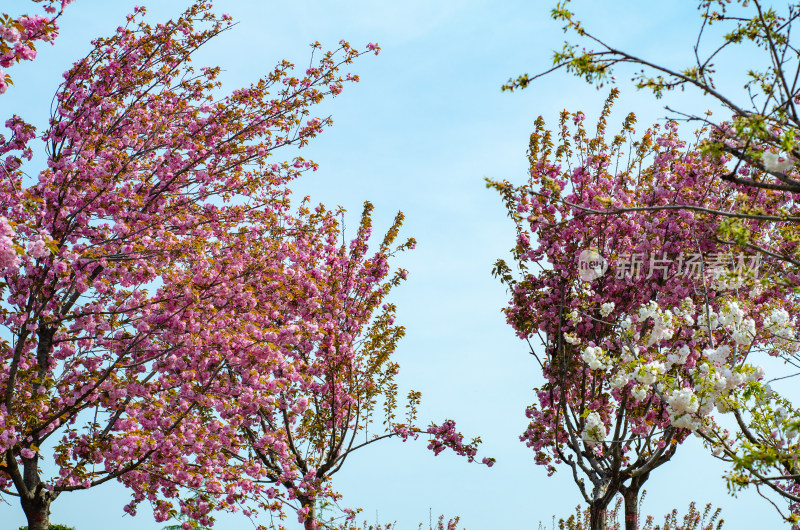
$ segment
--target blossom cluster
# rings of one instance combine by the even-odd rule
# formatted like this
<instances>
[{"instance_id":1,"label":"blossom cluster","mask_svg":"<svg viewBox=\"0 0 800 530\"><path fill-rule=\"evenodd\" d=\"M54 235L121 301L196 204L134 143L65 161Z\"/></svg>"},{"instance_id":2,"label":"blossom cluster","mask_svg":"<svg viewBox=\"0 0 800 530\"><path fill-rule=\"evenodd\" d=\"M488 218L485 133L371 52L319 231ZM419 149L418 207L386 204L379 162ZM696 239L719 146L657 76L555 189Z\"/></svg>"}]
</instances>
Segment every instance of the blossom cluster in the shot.
<instances>
[{"instance_id":1,"label":"blossom cluster","mask_svg":"<svg viewBox=\"0 0 800 530\"><path fill-rule=\"evenodd\" d=\"M583 430L581 434L582 440L588 445L594 445L600 443L605 440L607 433L605 424L600 416L597 412L590 412L586 418Z\"/></svg>"},{"instance_id":2,"label":"blossom cluster","mask_svg":"<svg viewBox=\"0 0 800 530\"><path fill-rule=\"evenodd\" d=\"M60 12L54 17L38 15L23 15L16 18L0 13L0 94L5 93L12 78L2 69L11 67L14 63L34 60L38 54L34 44L38 41L53 43L58 34L58 28L56 21ZM46 0L44 9L49 14L56 13L57 8L53 5L59 3L61 12L72 0Z\"/></svg>"},{"instance_id":3,"label":"blossom cluster","mask_svg":"<svg viewBox=\"0 0 800 530\"><path fill-rule=\"evenodd\" d=\"M8 220L4 217L0 217L0 269L4 270L9 269L13 269L18 266L20 262L15 249L13 240L14 234L13 228L9 225Z\"/></svg>"},{"instance_id":4,"label":"blossom cluster","mask_svg":"<svg viewBox=\"0 0 800 530\"><path fill-rule=\"evenodd\" d=\"M466 456L469 462L473 462L477 453L477 448L480 443L480 438L475 438L469 443L465 443L463 435L455 430L455 422L451 420L446 420L440 425L433 424L429 426L426 432L432 436L427 448L431 450L437 455L449 448L459 455ZM495 458L484 457L480 463L492 467L495 462Z\"/></svg>"}]
</instances>

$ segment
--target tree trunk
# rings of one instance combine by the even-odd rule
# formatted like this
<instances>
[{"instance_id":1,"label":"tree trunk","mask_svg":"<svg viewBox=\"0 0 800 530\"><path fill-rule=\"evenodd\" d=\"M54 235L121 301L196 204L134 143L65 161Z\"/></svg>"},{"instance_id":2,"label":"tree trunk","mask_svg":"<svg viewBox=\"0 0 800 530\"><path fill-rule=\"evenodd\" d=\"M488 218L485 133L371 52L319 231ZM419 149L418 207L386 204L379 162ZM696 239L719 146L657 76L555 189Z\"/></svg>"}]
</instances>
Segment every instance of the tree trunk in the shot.
<instances>
[{"instance_id":1,"label":"tree trunk","mask_svg":"<svg viewBox=\"0 0 800 530\"><path fill-rule=\"evenodd\" d=\"M625 524L625 530L638 530L638 488L629 487L623 494L624 502Z\"/></svg>"},{"instance_id":2,"label":"tree trunk","mask_svg":"<svg viewBox=\"0 0 800 530\"><path fill-rule=\"evenodd\" d=\"M589 504L590 518L590 530L605 530L606 526L607 508L612 499L616 496L618 487L616 481L612 480L605 480L603 483L595 485L592 494L592 500Z\"/></svg>"},{"instance_id":3,"label":"tree trunk","mask_svg":"<svg viewBox=\"0 0 800 530\"><path fill-rule=\"evenodd\" d=\"M648 472L632 478L629 487L620 486L619 491L622 495L624 500L625 530L638 530L638 523L639 498L638 494L642 487L649 477L649 470Z\"/></svg>"},{"instance_id":4,"label":"tree trunk","mask_svg":"<svg viewBox=\"0 0 800 530\"><path fill-rule=\"evenodd\" d=\"M304 497L298 497L303 507L308 507L309 509L308 513L304 522L304 530L316 530L316 499L312 498L311 499Z\"/></svg>"},{"instance_id":5,"label":"tree trunk","mask_svg":"<svg viewBox=\"0 0 800 530\"><path fill-rule=\"evenodd\" d=\"M5 459L12 462L12 475L20 497L20 502L28 523L28 530L49 530L50 503L58 496L58 492L49 491L41 481L38 468L39 455L35 454L32 458L22 457L23 464L21 474L12 451L7 451ZM38 443L38 439L33 441Z\"/></svg>"},{"instance_id":6,"label":"tree trunk","mask_svg":"<svg viewBox=\"0 0 800 530\"><path fill-rule=\"evenodd\" d=\"M40 483L34 489L32 499L25 496L21 496L21 504L27 520L29 530L49 530L49 525L50 505L52 500L51 493Z\"/></svg>"},{"instance_id":7,"label":"tree trunk","mask_svg":"<svg viewBox=\"0 0 800 530\"><path fill-rule=\"evenodd\" d=\"M591 503L589 507L590 509L590 530L605 530L606 515L608 502L604 502L604 499L598 499Z\"/></svg>"}]
</instances>

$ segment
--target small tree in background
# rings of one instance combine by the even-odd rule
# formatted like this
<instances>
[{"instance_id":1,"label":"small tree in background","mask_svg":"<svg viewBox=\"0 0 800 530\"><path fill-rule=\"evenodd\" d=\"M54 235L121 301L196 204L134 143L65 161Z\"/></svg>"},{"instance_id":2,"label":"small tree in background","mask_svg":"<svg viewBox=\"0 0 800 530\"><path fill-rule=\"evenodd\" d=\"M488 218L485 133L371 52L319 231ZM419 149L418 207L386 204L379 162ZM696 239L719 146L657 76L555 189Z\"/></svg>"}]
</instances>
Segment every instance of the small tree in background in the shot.
<instances>
[{"instance_id":1,"label":"small tree in background","mask_svg":"<svg viewBox=\"0 0 800 530\"><path fill-rule=\"evenodd\" d=\"M395 305L386 302L387 294L407 277L406 270L390 271L389 258L416 245L413 239L394 246L404 216L400 212L376 251L369 254L372 204L366 203L355 239L345 244L338 212L329 212L320 206L313 212L304 209L300 218L308 214L308 225L296 226L295 250L291 265L280 277L291 277L294 282L253 287L265 292L280 291L279 299L264 299L251 311L259 316L259 327L247 323L233 334L253 337L252 355L263 360L241 371L231 368L223 377L231 377L230 387L242 389L239 395L227 397L227 414L236 419L245 440L240 450L232 455L233 469L252 476L260 486L249 495L259 507L282 516L284 506L292 506L308 530L325 526L318 516L317 507L322 501L333 505L340 497L332 488L331 480L354 451L392 437L415 438L423 431L415 423L420 394L411 390L403 419L397 418L398 398L394 378L400 366L391 358L405 329L395 324ZM480 438L466 444L451 420L424 430L433 437L428 446L437 453L448 447L474 461ZM275 349L271 337L293 327L301 328L292 341ZM299 315L287 329L285 319L287 314ZM351 520L357 513L345 508L345 516ZM494 459L484 458L483 463L491 466Z\"/></svg>"},{"instance_id":2,"label":"small tree in background","mask_svg":"<svg viewBox=\"0 0 800 530\"><path fill-rule=\"evenodd\" d=\"M698 511L694 502L689 505L688 512L679 521L678 510L675 509L664 517L664 524L656 524L654 516L648 516L643 523L636 526L637 530L721 530L725 520L720 518L721 511L720 507L714 510L711 504L707 504L703 512ZM554 516L552 530L588 530L591 526L591 512L589 508L583 509L577 505L575 514L570 516L566 519L560 518L557 523ZM622 505L622 499L618 499L613 508L606 513L606 529L611 530L621 530L625 524L620 522L619 516ZM639 502L639 510L646 494L645 490ZM540 521L538 530L548 530Z\"/></svg>"}]
</instances>

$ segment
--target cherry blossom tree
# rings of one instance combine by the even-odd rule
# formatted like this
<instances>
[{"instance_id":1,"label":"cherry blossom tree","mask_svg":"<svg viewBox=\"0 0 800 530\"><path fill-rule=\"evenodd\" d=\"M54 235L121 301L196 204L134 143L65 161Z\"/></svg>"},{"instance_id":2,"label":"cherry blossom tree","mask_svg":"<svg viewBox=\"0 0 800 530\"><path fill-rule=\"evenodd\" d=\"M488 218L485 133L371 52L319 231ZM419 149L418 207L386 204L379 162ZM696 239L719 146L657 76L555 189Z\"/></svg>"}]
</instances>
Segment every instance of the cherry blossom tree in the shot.
<instances>
[{"instance_id":1,"label":"cherry blossom tree","mask_svg":"<svg viewBox=\"0 0 800 530\"><path fill-rule=\"evenodd\" d=\"M331 123L330 119L309 118L310 108L358 78L338 70L361 54L346 43L314 60L303 77L292 76L293 65L285 61L256 83L218 98L220 68L193 69L189 63L192 53L230 26L229 17L215 15L200 1L175 20L153 26L144 22L141 7L111 37L97 39L91 52L68 71L54 101L50 123L41 135L18 115L5 122L11 135L0 139L3 280L0 427L0 492L18 497L32 530L47 528L50 504L64 492L91 488L117 478L133 489L135 501L152 500L158 521L169 518L175 486L218 488L228 478L224 472L230 452L238 446L237 424L225 424L226 401L208 401L229 391L222 373L248 362L249 341L226 332L232 321L255 303L253 282L275 281L284 262L292 258L293 216L289 211L287 182L316 165L299 157L271 164L266 161L278 147L303 146ZM25 174L36 140L44 142L48 166L33 180ZM296 340L290 327L274 340L277 346ZM55 459L55 476L43 476L42 460ZM246 476L225 484L243 491L249 487ZM254 231L264 234L256 251L247 235Z\"/></svg>"},{"instance_id":2,"label":"cherry blossom tree","mask_svg":"<svg viewBox=\"0 0 800 530\"><path fill-rule=\"evenodd\" d=\"M757 333L773 336L775 344L765 349L786 360L787 372L772 374L772 379L783 379L797 375L791 368L797 365L796 337L793 332L795 305L788 302L796 291L800 261L797 256L798 216L795 194L798 190L797 147L798 124L796 106L798 101L796 44L791 29L798 16L798 6L794 1L784 6L768 6L758 1L698 1L700 17L698 36L690 63L681 69L617 48L586 27L569 8L565 0L552 11L553 17L564 22L566 30L589 42L589 50L569 42L556 54L554 68L534 77L523 76L510 80L504 89L523 88L537 78L562 68L598 86L613 80L613 72L628 65L642 68L632 76L636 87L652 91L657 98L672 89L696 89L724 107L730 114L719 120L709 113L702 116L668 108L675 118L702 124L706 131L697 143L699 151L718 161L717 177L735 190L739 199L724 206L692 202L636 207L635 211L681 210L718 219L718 237L767 259L778 259L785 263L770 275L761 275L758 293L768 293L772 298L758 297L762 304L782 300L761 315L750 315L754 322L765 325ZM744 390L727 404L739 430L734 436L722 431L707 441L714 452L733 463L728 479L732 488L754 486L758 491L771 490L790 502L790 511L783 516L796 523L800 473L795 463L793 439L800 421L795 405L766 388ZM741 72L745 91L738 95L715 81L714 63L726 54L738 54L744 65L751 56L756 62ZM626 216L631 209L623 205L603 204L593 209L594 214ZM743 296L732 312L747 311L748 300ZM713 28L723 30L718 41L710 43ZM674 182L675 189L691 185L691 181ZM753 220L762 226L753 232Z\"/></svg>"},{"instance_id":3,"label":"cherry blossom tree","mask_svg":"<svg viewBox=\"0 0 800 530\"><path fill-rule=\"evenodd\" d=\"M346 244L338 217L342 212L328 212L321 205L311 212L303 208L294 223L291 260L275 279L251 284L258 292L258 304L231 323L226 332L250 340L250 362L227 367L220 388L228 391L218 399L226 403L224 415L242 434L238 452L231 451L226 473L233 477L250 476L256 484L246 495L235 499L251 516L262 510L283 519L286 507L292 507L307 529L319 528L318 504L336 504L341 496L332 489L331 479L355 450L397 436L405 441L425 432L432 436L428 447L438 453L448 447L473 462L480 439L465 443L451 420L422 429L415 424L420 393L410 391L403 420L397 418L398 398L394 378L400 366L391 357L405 329L394 324L395 305L386 302L387 294L407 276L406 270L390 271L389 260L395 253L414 247L414 239L393 247L404 216L400 213L375 252L369 255L372 204L367 203L355 238ZM204 492L204 511L188 514L205 524L203 517L214 507L227 507L233 500L221 500L214 490ZM351 521L357 512L344 508L344 517ZM491 466L494 460L485 457L481 462ZM288 342L275 340L288 335Z\"/></svg>"},{"instance_id":4,"label":"cherry blossom tree","mask_svg":"<svg viewBox=\"0 0 800 530\"><path fill-rule=\"evenodd\" d=\"M791 29L800 14L798 3L790 2L785 6L768 6L759 1L702 0L697 3L699 15L697 38L684 68L668 66L652 58L642 57L614 46L589 29L569 8L570 0L557 2L551 13L554 19L564 22L564 29L589 45L588 49L568 41L561 51L554 52L554 67L530 78L527 74L509 80L502 90L523 89L537 79L561 68L600 88L607 82L616 83L615 72L633 65L632 81L637 88L651 91L657 99L671 90L696 90L705 98L723 106L730 113L718 119L708 112L702 116L666 107L675 119L702 124L707 133L698 145L701 151L725 162L725 170L719 171L719 177L750 198L741 201L729 210L715 210L716 214L730 218L723 225L729 235L739 227L737 242L766 255L778 254L796 270L800 264L791 245L772 244L768 241L748 241L739 225L741 219L759 220L768 224L777 221L798 222L792 195L800 189L795 163L798 158L794 140L800 133L796 106L800 92L797 82L800 63ZM726 72L732 75L739 74L744 86L739 93L716 81L716 62L727 56L735 59L741 70ZM776 216L752 209L763 190L785 193L781 211ZM796 238L796 228L784 229L781 240ZM694 211L703 211L703 206L672 204L672 208L684 207Z\"/></svg>"},{"instance_id":5,"label":"cherry blossom tree","mask_svg":"<svg viewBox=\"0 0 800 530\"><path fill-rule=\"evenodd\" d=\"M370 206L350 247L337 243L344 235L335 211L290 206L289 182L317 165L300 157L276 163L269 160L276 149L305 145L332 121L309 116L311 107L359 78L339 70L363 53L380 51L372 42L361 53L342 40L338 49L313 59L304 76L293 76L293 65L285 61L255 84L220 97L219 68L192 68L191 54L231 26L230 17L213 15L208 4L197 1L177 19L153 26L144 22L145 8L137 8L111 37L97 39L89 56L73 65L55 96L49 127L40 135L18 115L5 122L11 136L0 139L4 180L0 184L0 259L3 265L2 356L0 422L0 492L18 497L32 530L47 528L51 503L64 492L93 488L115 478L131 489L133 498L125 510L134 515L139 502L151 502L158 522L181 515L202 525L212 525L214 509L266 510L281 515L291 501L308 528L317 526L313 510L317 499L338 498L328 482L352 451L388 437L416 437L422 430L413 423L419 394L411 393L406 421L395 420L397 364L389 360L403 329L393 324L394 307L383 298L406 274L389 275L388 258L413 242L393 248L401 216L375 254L369 257ZM479 439L466 444L450 420L430 427L430 447L436 454L448 446L473 461ZM35 181L25 174L36 140L44 142L48 164ZM45 476L40 464L54 458L56 475ZM367 431L382 410L383 432Z\"/></svg>"},{"instance_id":6,"label":"cherry blossom tree","mask_svg":"<svg viewBox=\"0 0 800 530\"><path fill-rule=\"evenodd\" d=\"M1 68L9 68L15 63L35 59L37 54L36 45L37 41L53 43L58 34L57 20L61 15L64 8L73 0L32 0L38 3L44 3L44 9L47 14L56 16L26 15L14 17L6 13L0 13L0 68L0 94L6 92L8 85L13 84L10 76ZM61 4L59 8L54 6Z\"/></svg>"},{"instance_id":7,"label":"cherry blossom tree","mask_svg":"<svg viewBox=\"0 0 800 530\"><path fill-rule=\"evenodd\" d=\"M628 116L619 135L607 142L605 123L617 92L613 92L600 119L596 136L589 136L583 126L584 113L562 114L557 147L540 118L530 143L531 178L528 184L516 187L504 182L489 183L503 193L510 215L517 225L517 245L514 252L519 277L501 260L494 271L509 287L513 297L505 313L520 338L540 337L546 353L542 368L546 383L538 392L539 403L528 408L531 425L522 438L536 451L536 460L553 472L557 463L567 463L591 511L592 528L603 528L605 508L618 492L625 498L626 529L636 528L636 500L639 489L655 468L667 462L691 431L707 438L726 435L711 415L715 405L724 411L735 397L758 391L765 372L750 362L756 351L774 352L779 342L771 316L792 307L793 299L776 283L757 284L748 265L753 256L742 256L736 242L723 237L726 219L712 212L735 208L740 194L718 178L725 164L680 140L675 123L647 130L640 140L633 139L634 116ZM781 226L744 218L742 225L754 240L766 240L779 233ZM784 277L786 262L775 258L762 260L761 273ZM771 211L783 205L784 197L774 194L762 197L759 206ZM623 209L625 214L607 215L612 209ZM591 490L584 485L584 476L592 482Z\"/></svg>"}]
</instances>

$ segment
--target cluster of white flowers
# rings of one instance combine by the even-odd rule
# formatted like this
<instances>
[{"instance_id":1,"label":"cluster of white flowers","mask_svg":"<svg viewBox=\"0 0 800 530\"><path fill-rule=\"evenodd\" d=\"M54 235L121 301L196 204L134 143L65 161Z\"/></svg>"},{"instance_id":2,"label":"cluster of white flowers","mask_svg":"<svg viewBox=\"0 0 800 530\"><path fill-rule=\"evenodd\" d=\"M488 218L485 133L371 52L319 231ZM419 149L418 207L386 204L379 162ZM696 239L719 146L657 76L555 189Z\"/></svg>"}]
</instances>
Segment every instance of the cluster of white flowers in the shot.
<instances>
[{"instance_id":1,"label":"cluster of white flowers","mask_svg":"<svg viewBox=\"0 0 800 530\"><path fill-rule=\"evenodd\" d=\"M623 372L619 372L613 376L610 382L610 386L616 389L621 388L627 385L630 379L629 375Z\"/></svg>"},{"instance_id":2,"label":"cluster of white flowers","mask_svg":"<svg viewBox=\"0 0 800 530\"><path fill-rule=\"evenodd\" d=\"M701 423L698 419L689 414L685 414L679 417L672 417L672 425L678 428L682 428L687 429L694 431L700 427Z\"/></svg>"},{"instance_id":3,"label":"cluster of white flowers","mask_svg":"<svg viewBox=\"0 0 800 530\"><path fill-rule=\"evenodd\" d=\"M666 358L668 365L683 365L687 360L691 352L690 348L686 345L682 345L676 352L674 352L667 354Z\"/></svg>"},{"instance_id":4,"label":"cluster of white flowers","mask_svg":"<svg viewBox=\"0 0 800 530\"><path fill-rule=\"evenodd\" d=\"M678 318L683 320L686 325L690 327L694 325L695 322L694 317L696 311L694 303L691 298L687 297L682 301L680 307L672 307L672 313Z\"/></svg>"},{"instance_id":5,"label":"cluster of white flowers","mask_svg":"<svg viewBox=\"0 0 800 530\"><path fill-rule=\"evenodd\" d=\"M615 303L614 302L611 302L607 303L601 304L600 313L602 317L606 317L612 313L615 307Z\"/></svg>"},{"instance_id":6,"label":"cluster of white flowers","mask_svg":"<svg viewBox=\"0 0 800 530\"><path fill-rule=\"evenodd\" d=\"M732 336L733 339L737 344L746 346L753 342L756 333L755 322L752 318L746 318L739 327L733 331Z\"/></svg>"},{"instance_id":7,"label":"cluster of white flowers","mask_svg":"<svg viewBox=\"0 0 800 530\"><path fill-rule=\"evenodd\" d=\"M650 318L653 320L653 327L647 340L645 346L649 347L662 341L671 339L673 337L675 330L673 315L672 310L660 311L656 301L650 301L648 305L640 307L639 312L640 321L643 322Z\"/></svg>"},{"instance_id":8,"label":"cluster of white flowers","mask_svg":"<svg viewBox=\"0 0 800 530\"><path fill-rule=\"evenodd\" d=\"M656 302L651 300L648 304L641 306L638 311L639 320L643 322L649 318L653 317L657 314L659 310L659 306Z\"/></svg>"},{"instance_id":9,"label":"cluster of white flowers","mask_svg":"<svg viewBox=\"0 0 800 530\"><path fill-rule=\"evenodd\" d=\"M794 411L789 411L783 406L778 406L774 412L774 417L773 421L776 433L779 433L784 442L792 443L792 440L799 436L798 428L800 424L797 423L800 418L793 416Z\"/></svg>"},{"instance_id":10,"label":"cluster of white flowers","mask_svg":"<svg viewBox=\"0 0 800 530\"><path fill-rule=\"evenodd\" d=\"M709 332L713 332L718 329L719 325L718 315L714 310L709 308L709 309L701 311L697 320L698 328L695 332L695 334L706 334Z\"/></svg>"},{"instance_id":11,"label":"cluster of white flowers","mask_svg":"<svg viewBox=\"0 0 800 530\"><path fill-rule=\"evenodd\" d=\"M665 372L665 364L659 361L652 361L638 367L634 372L635 379L640 383L644 385L651 385L655 383L658 376L659 375Z\"/></svg>"},{"instance_id":12,"label":"cluster of white flowers","mask_svg":"<svg viewBox=\"0 0 800 530\"><path fill-rule=\"evenodd\" d=\"M737 302L731 302L723 307L718 317L718 324L730 332L733 340L740 345L749 345L755 337L755 321L750 318L744 318L744 312L739 306Z\"/></svg>"},{"instance_id":13,"label":"cluster of white flowers","mask_svg":"<svg viewBox=\"0 0 800 530\"><path fill-rule=\"evenodd\" d=\"M729 329L733 329L737 325L741 324L744 314L737 302L729 302L722 310L719 316L719 324Z\"/></svg>"},{"instance_id":14,"label":"cluster of white flowers","mask_svg":"<svg viewBox=\"0 0 800 530\"><path fill-rule=\"evenodd\" d=\"M776 426L783 434L787 442L791 442L794 438L798 437L798 424L797 422L798 418L792 416L790 412L786 410L786 408L781 406L775 411Z\"/></svg>"},{"instance_id":15,"label":"cluster of white flowers","mask_svg":"<svg viewBox=\"0 0 800 530\"><path fill-rule=\"evenodd\" d=\"M720 367L727 365L730 359L731 350L729 346L726 345L722 345L716 348L711 348L703 350L703 354L713 366Z\"/></svg>"},{"instance_id":16,"label":"cluster of white flowers","mask_svg":"<svg viewBox=\"0 0 800 530\"><path fill-rule=\"evenodd\" d=\"M587 346L581 354L582 360L588 365L591 370L606 369L611 369L612 364L609 358L608 358L600 347Z\"/></svg>"},{"instance_id":17,"label":"cluster of white flowers","mask_svg":"<svg viewBox=\"0 0 800 530\"><path fill-rule=\"evenodd\" d=\"M568 343L574 345L576 345L580 343L580 339L574 335L569 333L564 333L564 340Z\"/></svg>"},{"instance_id":18,"label":"cluster of white flowers","mask_svg":"<svg viewBox=\"0 0 800 530\"><path fill-rule=\"evenodd\" d=\"M699 408L699 401L692 388L683 388L673 390L668 399L668 403L670 407L675 415L690 414L694 414Z\"/></svg>"},{"instance_id":19,"label":"cluster of white flowers","mask_svg":"<svg viewBox=\"0 0 800 530\"><path fill-rule=\"evenodd\" d=\"M607 430L600 416L597 412L590 412L586 419L584 428L581 434L582 440L588 445L594 445L603 441L607 435Z\"/></svg>"},{"instance_id":20,"label":"cluster of white flowers","mask_svg":"<svg viewBox=\"0 0 800 530\"><path fill-rule=\"evenodd\" d=\"M786 438L790 441L798 436L798 431L795 427L790 427L784 431Z\"/></svg>"},{"instance_id":21,"label":"cluster of white flowers","mask_svg":"<svg viewBox=\"0 0 800 530\"><path fill-rule=\"evenodd\" d=\"M712 413L716 409L725 414L739 399L736 392L749 383L764 379L764 368L742 362L745 353L757 336L755 319L747 315L757 309L746 300L730 301L713 308L706 305L696 308L691 298L687 298L670 309L663 309L655 300L643 305L632 315L619 315L619 325L627 339L634 342L627 347L623 346L619 356L613 359L599 347L587 347L582 350L581 358L593 370L608 370L610 389L621 389L630 386L630 396L640 403L656 395L665 400L672 425L694 431L702 430L713 423ZM795 321L785 309L773 309L763 321L764 330L774 335L771 342L785 347L790 343L795 350L800 349L800 335L795 333ZM775 415L776 430L787 441L800 436L800 416L793 421L785 410L779 408ZM599 415L593 412L587 418L582 437L589 446L602 441L607 433ZM679 328L694 329L694 341L687 344L670 342ZM604 317L611 315L616 307L610 302L600 305L600 314ZM765 399L761 394L755 399ZM651 329L648 336L644 330Z\"/></svg>"},{"instance_id":22,"label":"cluster of white flowers","mask_svg":"<svg viewBox=\"0 0 800 530\"><path fill-rule=\"evenodd\" d=\"M716 385L716 387L721 390L731 390L739 387L748 380L752 380L747 375L742 373L741 370L733 370L727 367L723 367L714 374L720 379Z\"/></svg>"},{"instance_id":23,"label":"cluster of white flowers","mask_svg":"<svg viewBox=\"0 0 800 530\"><path fill-rule=\"evenodd\" d=\"M781 307L777 309L773 309L769 316L764 319L764 326L772 335L778 339L780 344L784 345L797 340L794 330L795 325L787 311Z\"/></svg>"},{"instance_id":24,"label":"cluster of white flowers","mask_svg":"<svg viewBox=\"0 0 800 530\"><path fill-rule=\"evenodd\" d=\"M790 320L790 316L786 310L782 308L773 309L769 316L764 319L764 326L771 331L775 332L789 324Z\"/></svg>"},{"instance_id":25,"label":"cluster of white flowers","mask_svg":"<svg viewBox=\"0 0 800 530\"><path fill-rule=\"evenodd\" d=\"M667 400L672 424L677 427L695 430L699 429L705 417L711 414L715 407L722 413L729 412L729 406L725 399L729 392L743 386L746 382L762 379L765 371L759 366L745 365L731 368L727 365L731 349L724 345L714 349L707 349L702 352L709 360L700 362L692 372L693 388L684 387L679 378L674 382L679 386L671 391Z\"/></svg>"},{"instance_id":26,"label":"cluster of white flowers","mask_svg":"<svg viewBox=\"0 0 800 530\"><path fill-rule=\"evenodd\" d=\"M632 388L631 393L634 398L639 401L644 401L648 394L648 387L638 384Z\"/></svg>"},{"instance_id":27,"label":"cluster of white flowers","mask_svg":"<svg viewBox=\"0 0 800 530\"><path fill-rule=\"evenodd\" d=\"M731 302L722 308L719 314L712 309L702 312L698 319L698 328L695 332L695 337L699 336L722 329L728 331L731 337L737 344L746 346L752 343L756 334L756 328L755 321L749 317L744 317L744 312L739 306L737 302Z\"/></svg>"},{"instance_id":28,"label":"cluster of white flowers","mask_svg":"<svg viewBox=\"0 0 800 530\"><path fill-rule=\"evenodd\" d=\"M761 159L763 165L766 170L775 172L784 173L793 167L796 161L793 157L782 152L783 153L763 152Z\"/></svg>"},{"instance_id":29,"label":"cluster of white flowers","mask_svg":"<svg viewBox=\"0 0 800 530\"><path fill-rule=\"evenodd\" d=\"M752 288L749 292L748 295L751 299L760 296L763 292L763 286L759 283L755 283Z\"/></svg>"}]
</instances>

